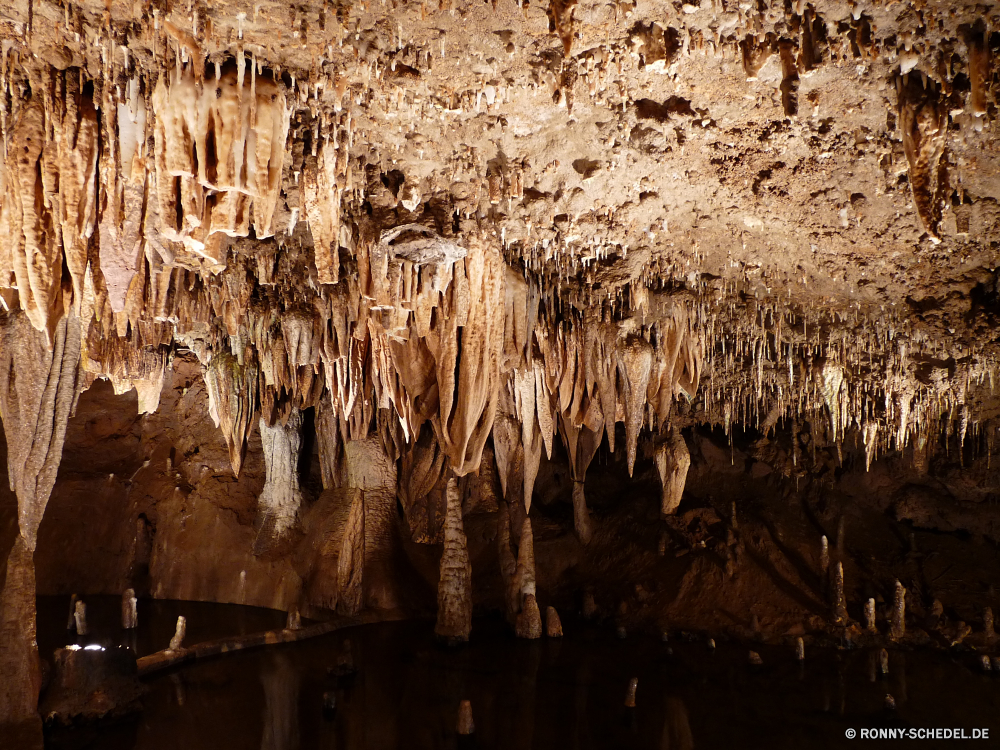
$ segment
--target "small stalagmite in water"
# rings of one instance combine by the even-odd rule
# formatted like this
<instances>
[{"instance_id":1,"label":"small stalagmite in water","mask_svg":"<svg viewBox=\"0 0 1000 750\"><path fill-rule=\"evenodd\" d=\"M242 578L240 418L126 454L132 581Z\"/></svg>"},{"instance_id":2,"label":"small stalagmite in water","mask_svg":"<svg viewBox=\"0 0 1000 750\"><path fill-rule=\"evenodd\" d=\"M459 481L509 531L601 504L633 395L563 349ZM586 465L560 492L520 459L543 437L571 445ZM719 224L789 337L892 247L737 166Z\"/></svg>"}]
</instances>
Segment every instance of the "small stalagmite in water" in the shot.
<instances>
[{"instance_id":1,"label":"small stalagmite in water","mask_svg":"<svg viewBox=\"0 0 1000 750\"><path fill-rule=\"evenodd\" d=\"M802 637L798 637L796 640L796 659L801 662L805 660L805 656L804 641Z\"/></svg>"},{"instance_id":2,"label":"small stalagmite in water","mask_svg":"<svg viewBox=\"0 0 1000 750\"><path fill-rule=\"evenodd\" d=\"M186 618L183 616L178 616L174 635L171 639L168 648L169 651L177 651L183 649L183 643L186 633Z\"/></svg>"},{"instance_id":3,"label":"small stalagmite in water","mask_svg":"<svg viewBox=\"0 0 1000 750\"><path fill-rule=\"evenodd\" d=\"M636 704L636 695L638 680L636 677L630 679L626 694L625 702L625 706L629 708L634 708Z\"/></svg>"},{"instance_id":4,"label":"small stalagmite in water","mask_svg":"<svg viewBox=\"0 0 1000 750\"><path fill-rule=\"evenodd\" d=\"M536 639L541 637L542 633L542 626L541 617L535 596L532 594L527 594L523 598L522 608L516 619L515 630L517 637L525 639Z\"/></svg>"},{"instance_id":5,"label":"small stalagmite in water","mask_svg":"<svg viewBox=\"0 0 1000 750\"><path fill-rule=\"evenodd\" d=\"M866 603L865 608L865 612L866 628L869 632L873 633L877 632L876 623L875 598L869 598Z\"/></svg>"},{"instance_id":6,"label":"small stalagmite in water","mask_svg":"<svg viewBox=\"0 0 1000 750\"><path fill-rule=\"evenodd\" d=\"M888 675L889 671L889 658L888 651L884 648L879 651L879 662L880 670L883 675Z\"/></svg>"},{"instance_id":7,"label":"small stalagmite in water","mask_svg":"<svg viewBox=\"0 0 1000 750\"><path fill-rule=\"evenodd\" d=\"M548 606L546 612L546 635L549 637L563 637L563 630L559 616L555 608L551 606Z\"/></svg>"},{"instance_id":8,"label":"small stalagmite in water","mask_svg":"<svg viewBox=\"0 0 1000 750\"><path fill-rule=\"evenodd\" d=\"M123 594L121 605L122 628L128 630L137 628L137 600L133 588L127 588Z\"/></svg>"},{"instance_id":9,"label":"small stalagmite in water","mask_svg":"<svg viewBox=\"0 0 1000 750\"><path fill-rule=\"evenodd\" d=\"M75 630L75 619L76 605L78 598L77 594L72 594L71 597L70 602L68 619L66 629L71 630Z\"/></svg>"},{"instance_id":10,"label":"small stalagmite in water","mask_svg":"<svg viewBox=\"0 0 1000 750\"><path fill-rule=\"evenodd\" d=\"M86 605L81 599L75 602L74 619L77 635L83 636L87 634Z\"/></svg>"},{"instance_id":11,"label":"small stalagmite in water","mask_svg":"<svg viewBox=\"0 0 1000 750\"><path fill-rule=\"evenodd\" d=\"M472 735L475 731L475 727L471 705L471 701L467 699L461 701L459 708L459 712L457 724L457 733L460 735Z\"/></svg>"}]
</instances>

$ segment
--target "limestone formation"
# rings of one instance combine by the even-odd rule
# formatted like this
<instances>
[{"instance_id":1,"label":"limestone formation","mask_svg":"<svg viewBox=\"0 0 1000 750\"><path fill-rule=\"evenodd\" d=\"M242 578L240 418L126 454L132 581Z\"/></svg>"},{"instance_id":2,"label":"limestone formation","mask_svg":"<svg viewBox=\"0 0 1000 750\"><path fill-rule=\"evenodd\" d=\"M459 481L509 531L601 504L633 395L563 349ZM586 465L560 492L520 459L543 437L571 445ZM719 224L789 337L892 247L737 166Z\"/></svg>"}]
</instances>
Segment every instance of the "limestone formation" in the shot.
<instances>
[{"instance_id":1,"label":"limestone formation","mask_svg":"<svg viewBox=\"0 0 1000 750\"><path fill-rule=\"evenodd\" d=\"M472 735L475 731L475 726L472 713L471 702L468 700L462 700L459 707L459 713L456 730L459 735Z\"/></svg>"},{"instance_id":2,"label":"limestone formation","mask_svg":"<svg viewBox=\"0 0 1000 750\"><path fill-rule=\"evenodd\" d=\"M444 551L441 558L438 588L438 609L435 633L437 637L452 642L467 641L472 628L472 572L467 549L466 537L463 525L461 500L456 479L450 478L446 489L447 505L444 529Z\"/></svg>"},{"instance_id":3,"label":"limestone formation","mask_svg":"<svg viewBox=\"0 0 1000 750\"><path fill-rule=\"evenodd\" d=\"M866 630L871 633L877 632L876 621L875 601L873 598L869 598L865 605L865 614Z\"/></svg>"},{"instance_id":4,"label":"limestone formation","mask_svg":"<svg viewBox=\"0 0 1000 750\"><path fill-rule=\"evenodd\" d=\"M270 426L261 418L260 431L266 470L266 482L259 498L259 529L254 548L257 553L263 552L272 543L285 537L295 524L302 501L302 495L299 483L299 467L301 444L301 416L298 410L293 409L286 422Z\"/></svg>"},{"instance_id":5,"label":"limestone formation","mask_svg":"<svg viewBox=\"0 0 1000 750\"><path fill-rule=\"evenodd\" d=\"M905 613L906 607L905 602L906 590L901 583L897 580L895 586L894 602L891 619L890 635L895 640L902 639L905 635L906 630Z\"/></svg>"},{"instance_id":6,"label":"limestone formation","mask_svg":"<svg viewBox=\"0 0 1000 750\"><path fill-rule=\"evenodd\" d=\"M626 708L635 708L636 704L636 694L638 682L637 678L634 677L630 679L626 693L625 704Z\"/></svg>"},{"instance_id":7,"label":"limestone formation","mask_svg":"<svg viewBox=\"0 0 1000 750\"><path fill-rule=\"evenodd\" d=\"M539 603L582 594L584 616L596 617L596 602L629 602L616 627L713 618L699 596L758 602L766 628L792 628L827 602L839 634L847 623L842 564L866 578L856 588L884 591L904 568L858 566L838 533L834 565L824 536L816 575L805 531L876 512L917 528L1000 539L1000 518L983 498L996 470L998 231L996 54L1000 9L984 3L767 2L579 4L570 0L506 9L495 3L305 4L282 6L159 4L145 15L130 3L43 4L12 0L0 16L0 414L19 526L7 569L13 613L33 619L32 557L49 521L67 559L89 539L106 551L97 565L59 563L71 578L59 591L122 591L303 609L302 613L430 610L439 549L438 628L449 637L467 637L472 598L470 560L484 554L475 600L503 612L518 634L541 634ZM64 492L101 498L100 513L47 512L68 433L76 439ZM737 537L735 502L746 494L808 516L792 533L750 503ZM644 582L676 570L681 592L669 602ZM793 605L749 591L770 570ZM660 522L633 514L659 477ZM905 639L905 590L897 583L890 635ZM10 657L31 684L29 626ZM719 555L724 585L703 586L705 555ZM269 722L280 725L289 707L274 678ZM82 390L101 405L71 420ZM124 544L111 524L116 513L128 527ZM875 633L874 601L867 602L866 630ZM125 592L122 624L135 621Z\"/></svg>"},{"instance_id":8,"label":"limestone formation","mask_svg":"<svg viewBox=\"0 0 1000 750\"><path fill-rule=\"evenodd\" d=\"M534 594L523 594L521 602L521 609L516 619L515 628L515 633L517 637L530 640L541 638L542 634L542 621L538 605Z\"/></svg>"},{"instance_id":9,"label":"limestone formation","mask_svg":"<svg viewBox=\"0 0 1000 750\"><path fill-rule=\"evenodd\" d=\"M39 527L58 472L68 420L78 398L81 378L79 369L81 340L79 321L73 317L63 318L50 330L42 328L43 334L33 329L26 315L16 314L7 317L0 328L0 413L8 446L8 469L11 486L18 496L18 520L21 536L30 551L34 551ZM51 346L47 346L46 334L51 337Z\"/></svg>"},{"instance_id":10,"label":"limestone formation","mask_svg":"<svg viewBox=\"0 0 1000 750\"><path fill-rule=\"evenodd\" d=\"M121 607L121 612L122 628L126 630L138 628L137 604L137 599L135 595L134 589L130 588L125 590L122 596Z\"/></svg>"},{"instance_id":11,"label":"limestone formation","mask_svg":"<svg viewBox=\"0 0 1000 750\"><path fill-rule=\"evenodd\" d=\"M546 610L546 633L547 637L554 638L563 636L563 631L560 619L555 608L549 605Z\"/></svg>"},{"instance_id":12,"label":"limestone formation","mask_svg":"<svg viewBox=\"0 0 1000 750\"><path fill-rule=\"evenodd\" d=\"M183 616L178 616L176 623L175 632L171 639L167 651L180 651L183 647L183 642L186 635L186 618Z\"/></svg>"},{"instance_id":13,"label":"limestone formation","mask_svg":"<svg viewBox=\"0 0 1000 750\"><path fill-rule=\"evenodd\" d=\"M834 567L833 573L832 592L832 599L833 621L836 623L846 623L848 620L844 591L844 577L843 564L839 561Z\"/></svg>"},{"instance_id":14,"label":"limestone formation","mask_svg":"<svg viewBox=\"0 0 1000 750\"><path fill-rule=\"evenodd\" d=\"M86 605L84 601L79 600L75 603L74 616L74 625L77 636L85 636L88 632L86 613Z\"/></svg>"},{"instance_id":15,"label":"limestone formation","mask_svg":"<svg viewBox=\"0 0 1000 750\"><path fill-rule=\"evenodd\" d=\"M659 473L662 489L662 495L660 511L664 517L674 513L681 501L691 460L685 441L679 430L672 432L670 437L657 448L655 455L656 466Z\"/></svg>"}]
</instances>

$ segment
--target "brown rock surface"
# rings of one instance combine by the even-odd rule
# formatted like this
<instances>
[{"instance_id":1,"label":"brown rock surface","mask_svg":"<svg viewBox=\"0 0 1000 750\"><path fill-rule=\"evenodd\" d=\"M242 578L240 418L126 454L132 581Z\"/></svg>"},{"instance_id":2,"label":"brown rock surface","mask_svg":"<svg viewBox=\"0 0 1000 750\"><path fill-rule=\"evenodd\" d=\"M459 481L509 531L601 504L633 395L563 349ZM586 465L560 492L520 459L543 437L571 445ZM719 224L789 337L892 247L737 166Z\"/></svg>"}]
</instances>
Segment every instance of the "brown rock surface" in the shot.
<instances>
[{"instance_id":1,"label":"brown rock surface","mask_svg":"<svg viewBox=\"0 0 1000 750\"><path fill-rule=\"evenodd\" d=\"M542 632L536 596L568 613L586 592L622 625L799 635L862 619L864 601L891 601L897 577L910 592L906 612L918 619L935 598L972 623L990 600L1000 528L996 442L1000 235L1000 164L996 133L1000 9L994 4L845 2L453 4L175 4L140 18L129 3L12 1L0 15L0 402L8 483L0 482L0 550L9 558L2 616L22 637L5 656L32 683L30 592L120 594L243 603L311 614L368 609L431 613L465 636L473 610L502 610L520 633ZM827 570L816 557L824 535L845 591L831 603ZM269 696L276 723L286 706Z\"/></svg>"}]
</instances>

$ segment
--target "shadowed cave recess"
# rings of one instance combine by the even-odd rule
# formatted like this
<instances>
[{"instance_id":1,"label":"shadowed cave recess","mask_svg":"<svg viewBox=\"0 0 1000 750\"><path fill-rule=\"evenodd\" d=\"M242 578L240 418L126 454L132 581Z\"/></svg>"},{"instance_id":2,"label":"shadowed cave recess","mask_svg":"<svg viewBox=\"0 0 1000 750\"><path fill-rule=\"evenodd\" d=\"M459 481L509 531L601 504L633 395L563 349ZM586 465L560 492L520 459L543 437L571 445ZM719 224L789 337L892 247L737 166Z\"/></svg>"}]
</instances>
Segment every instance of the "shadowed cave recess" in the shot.
<instances>
[{"instance_id":1,"label":"shadowed cave recess","mask_svg":"<svg viewBox=\"0 0 1000 750\"><path fill-rule=\"evenodd\" d=\"M433 619L437 638L454 645L475 637L473 614L505 622L510 638L534 639L588 622L621 634L662 633L775 646L927 648L992 657L1000 575L999 457L1000 145L996 135L1000 89L1000 7L992 2L834 0L301 2L4 2L0 4L0 417L0 673L0 726L30 733L59 667L36 643L36 597L106 595L265 607L311 623Z\"/></svg>"}]
</instances>

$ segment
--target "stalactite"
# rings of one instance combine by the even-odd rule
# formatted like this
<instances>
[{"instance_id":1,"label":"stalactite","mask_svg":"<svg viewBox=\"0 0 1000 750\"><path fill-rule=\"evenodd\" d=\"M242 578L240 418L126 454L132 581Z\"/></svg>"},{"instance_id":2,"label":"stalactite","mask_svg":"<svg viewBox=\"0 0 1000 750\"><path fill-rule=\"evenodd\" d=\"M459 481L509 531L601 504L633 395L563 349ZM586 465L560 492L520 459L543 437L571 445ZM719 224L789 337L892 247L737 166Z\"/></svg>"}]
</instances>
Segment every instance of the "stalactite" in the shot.
<instances>
[{"instance_id":1,"label":"stalactite","mask_svg":"<svg viewBox=\"0 0 1000 750\"><path fill-rule=\"evenodd\" d=\"M52 332L52 347L47 347L46 334L35 331L25 314L11 314L0 326L0 409L8 450L8 468L12 487L18 496L18 517L20 533L28 550L34 551L38 530L58 472L68 421L75 407L81 386L80 371L81 338L79 320L74 317L63 318Z\"/></svg>"},{"instance_id":2,"label":"stalactite","mask_svg":"<svg viewBox=\"0 0 1000 750\"><path fill-rule=\"evenodd\" d=\"M302 494L299 484L298 468L302 441L302 416L298 410L293 409L285 424L268 425L264 419L260 419L260 430L266 473L266 481L258 500L259 516L256 525L258 530L253 552L258 555L268 550L273 544L286 536L296 522L302 500Z\"/></svg>"},{"instance_id":3,"label":"stalactite","mask_svg":"<svg viewBox=\"0 0 1000 750\"><path fill-rule=\"evenodd\" d=\"M679 430L673 429L666 441L658 446L654 454L654 458L660 478L662 490L661 501L661 516L665 517L674 513L681 502L691 461L690 454L683 436Z\"/></svg>"},{"instance_id":4,"label":"stalactite","mask_svg":"<svg viewBox=\"0 0 1000 750\"><path fill-rule=\"evenodd\" d=\"M205 378L209 400L209 412L217 426L221 428L228 447L234 475L238 477L246 452L247 441L257 413L257 403L258 369L252 359L247 357L243 363L227 352L223 351L215 354L205 370Z\"/></svg>"},{"instance_id":5,"label":"stalactite","mask_svg":"<svg viewBox=\"0 0 1000 750\"><path fill-rule=\"evenodd\" d=\"M252 93L240 70L229 69L213 82L200 86L190 69L161 76L151 97L154 120L156 183L160 232L169 240L181 243L189 251L205 258L217 267L225 263L221 250L223 237L247 237L252 222L256 238L270 237L273 212L277 202L290 115L282 85L265 77L256 81Z\"/></svg>"},{"instance_id":6,"label":"stalactite","mask_svg":"<svg viewBox=\"0 0 1000 750\"><path fill-rule=\"evenodd\" d=\"M35 328L46 333L51 343L57 325L72 305L77 312L82 301L88 242L95 226L97 185L98 119L93 100L81 89L79 72L72 69L60 72L44 69L31 74L31 98L23 106L10 135L5 168L7 175L0 216L0 287L17 287L19 304ZM72 294L63 294L62 269L65 262L72 281Z\"/></svg>"}]
</instances>

